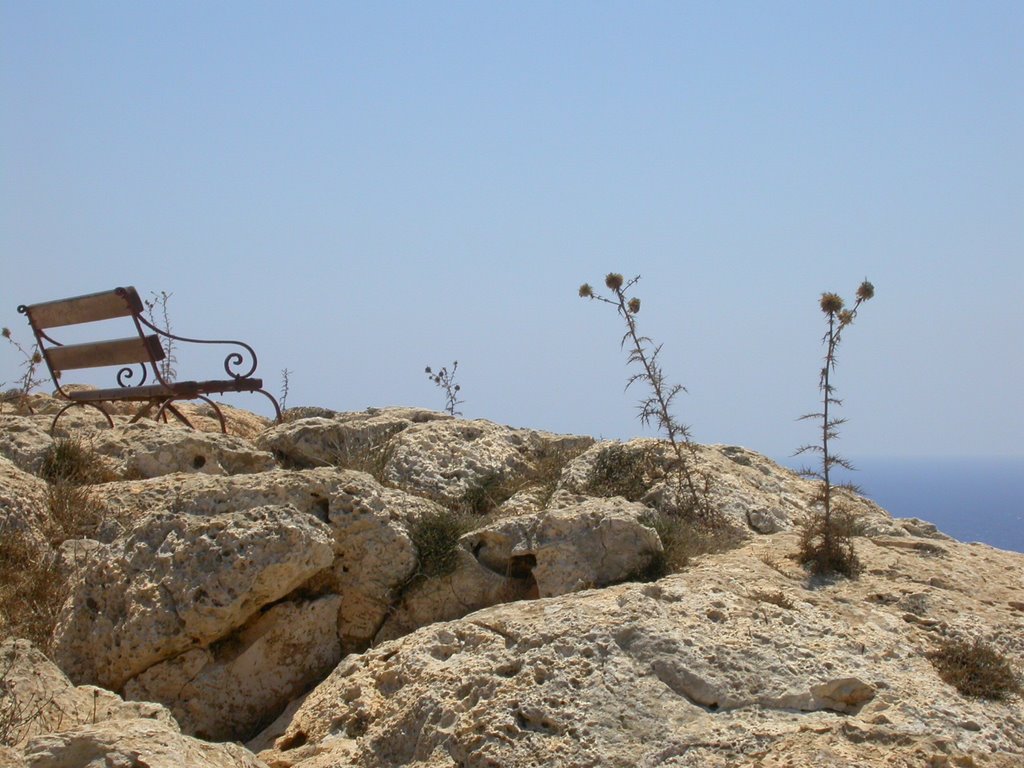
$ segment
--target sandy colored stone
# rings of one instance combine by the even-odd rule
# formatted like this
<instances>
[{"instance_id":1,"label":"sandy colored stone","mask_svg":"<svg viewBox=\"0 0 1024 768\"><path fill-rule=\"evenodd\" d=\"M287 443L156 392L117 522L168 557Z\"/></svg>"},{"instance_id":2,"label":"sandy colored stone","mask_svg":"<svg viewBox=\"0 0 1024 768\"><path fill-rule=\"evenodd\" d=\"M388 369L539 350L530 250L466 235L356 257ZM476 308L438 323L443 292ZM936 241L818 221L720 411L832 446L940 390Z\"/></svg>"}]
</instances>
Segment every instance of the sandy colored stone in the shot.
<instances>
[{"instance_id":1,"label":"sandy colored stone","mask_svg":"<svg viewBox=\"0 0 1024 768\"><path fill-rule=\"evenodd\" d=\"M204 432L146 421L136 423L105 430L98 430L91 436L91 444L98 454L117 457L120 467L120 475L124 477L147 478L176 473L197 473L211 475L227 475L263 472L276 468L276 462L269 452L257 450L248 440L218 432Z\"/></svg>"},{"instance_id":2,"label":"sandy colored stone","mask_svg":"<svg viewBox=\"0 0 1024 768\"><path fill-rule=\"evenodd\" d=\"M391 443L383 476L386 481L410 492L428 497L448 506L496 506L518 490L552 474L551 480L556 479L562 465L574 455L593 442L592 438L508 427L484 420L449 419L417 424L401 432Z\"/></svg>"},{"instance_id":3,"label":"sandy colored stone","mask_svg":"<svg viewBox=\"0 0 1024 768\"><path fill-rule=\"evenodd\" d=\"M264 764L242 746L233 743L213 744L184 735L164 723L146 719L110 721L37 737L27 744L24 751L25 764L31 768L267 768Z\"/></svg>"},{"instance_id":4,"label":"sandy colored stone","mask_svg":"<svg viewBox=\"0 0 1024 768\"><path fill-rule=\"evenodd\" d=\"M53 443L53 439L37 421L27 416L0 416L0 456L7 458L20 469L31 474L38 474L45 454Z\"/></svg>"},{"instance_id":5,"label":"sandy colored stone","mask_svg":"<svg viewBox=\"0 0 1024 768\"><path fill-rule=\"evenodd\" d=\"M177 728L169 711L158 704L146 702L126 702L110 691L92 686L74 686L59 668L27 640L7 639L0 646L0 723L11 726L7 737L14 746L21 746L34 737L56 730L67 730L101 721L139 718L154 719Z\"/></svg>"},{"instance_id":6,"label":"sandy colored stone","mask_svg":"<svg viewBox=\"0 0 1024 768\"><path fill-rule=\"evenodd\" d=\"M1015 765L1024 760L1024 721L1019 700L989 701L966 698L942 681L925 654L945 632L983 636L996 643L1020 670L1024 659L1024 620L1012 604L1022 600L1024 556L975 545L900 536L856 540L867 570L857 581L810 582L788 557L797 543L793 534L775 534L731 552L705 557L687 571L652 584L629 584L482 609L458 621L435 624L347 659L301 703L287 724L278 724L273 747L260 755L273 766L437 766L455 764L506 766L718 766L755 765L832 766ZM925 622L907 620L903 597L922 594ZM792 607L775 604L778 594Z\"/></svg>"},{"instance_id":7,"label":"sandy colored stone","mask_svg":"<svg viewBox=\"0 0 1024 768\"><path fill-rule=\"evenodd\" d=\"M413 425L436 420L451 419L449 415L423 409L409 408L372 408L362 412L335 413L329 416L314 416L292 419L269 429L258 438L258 446L271 451L293 466L302 467L338 466L363 470L382 469L386 461L388 446L394 436Z\"/></svg>"},{"instance_id":8,"label":"sandy colored stone","mask_svg":"<svg viewBox=\"0 0 1024 768\"><path fill-rule=\"evenodd\" d=\"M334 595L308 601L293 601L278 603L232 634L230 639L205 648L196 648L152 666L126 684L125 697L134 700L159 702L169 707L184 731L205 739L222 740L253 734L256 729L281 712L288 703L327 675L343 656L336 626L341 597Z\"/></svg>"},{"instance_id":9,"label":"sandy colored stone","mask_svg":"<svg viewBox=\"0 0 1024 768\"><path fill-rule=\"evenodd\" d=\"M115 689L154 664L195 647L204 647L245 623L257 610L283 597L333 561L332 535L326 524L292 507L267 506L204 518L172 513L157 513L143 518L129 534L108 547L105 556L96 555L75 578L54 635L54 657L73 680L99 684Z\"/></svg>"}]
</instances>

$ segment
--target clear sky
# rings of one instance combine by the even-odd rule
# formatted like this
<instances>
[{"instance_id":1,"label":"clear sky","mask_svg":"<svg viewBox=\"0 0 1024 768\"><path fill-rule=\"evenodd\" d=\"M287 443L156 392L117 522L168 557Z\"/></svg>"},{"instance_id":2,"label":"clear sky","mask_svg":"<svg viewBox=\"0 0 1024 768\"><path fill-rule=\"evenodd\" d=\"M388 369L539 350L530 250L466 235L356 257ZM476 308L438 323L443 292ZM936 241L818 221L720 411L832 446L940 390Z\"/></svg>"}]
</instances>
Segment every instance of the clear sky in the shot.
<instances>
[{"instance_id":1,"label":"clear sky","mask_svg":"<svg viewBox=\"0 0 1024 768\"><path fill-rule=\"evenodd\" d=\"M634 418L640 391L622 392L628 375L619 322L609 307L577 298L581 281L601 285L606 271L640 274L641 329L661 343L665 376L688 387L676 410L701 442L733 443L781 457L815 436L796 416L816 408L823 325L818 296L827 289L848 297L866 276L878 291L843 340L835 382L845 400L843 446L848 455L1024 455L1024 257L1024 4L1018 2L173 2L0 2L0 322L28 339L17 305L133 284L142 292L168 290L174 329L186 335L240 337L255 345L268 389L278 392L282 368L292 370L289 402L350 410L389 405L444 406L422 369L458 361L465 416L515 425L617 438L648 434ZM0 382L16 378L18 358L0 348Z\"/></svg>"}]
</instances>

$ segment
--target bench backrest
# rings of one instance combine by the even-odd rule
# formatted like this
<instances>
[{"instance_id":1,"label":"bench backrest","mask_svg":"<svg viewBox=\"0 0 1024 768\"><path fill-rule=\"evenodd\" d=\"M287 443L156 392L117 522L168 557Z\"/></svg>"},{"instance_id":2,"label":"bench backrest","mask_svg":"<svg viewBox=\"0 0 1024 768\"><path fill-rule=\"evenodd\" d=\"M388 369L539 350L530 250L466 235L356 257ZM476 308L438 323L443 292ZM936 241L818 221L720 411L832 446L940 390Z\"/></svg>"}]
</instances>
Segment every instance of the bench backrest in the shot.
<instances>
[{"instance_id":1,"label":"bench backrest","mask_svg":"<svg viewBox=\"0 0 1024 768\"><path fill-rule=\"evenodd\" d=\"M150 364L159 380L156 362L166 356L157 334L146 334L139 318L145 306L134 287L129 286L107 291L19 307L19 311L26 315L35 334L42 355L50 370L55 385L60 388L59 378L61 371L119 365ZM50 337L47 333L49 329L112 319L131 316L138 334L127 338L64 345Z\"/></svg>"}]
</instances>

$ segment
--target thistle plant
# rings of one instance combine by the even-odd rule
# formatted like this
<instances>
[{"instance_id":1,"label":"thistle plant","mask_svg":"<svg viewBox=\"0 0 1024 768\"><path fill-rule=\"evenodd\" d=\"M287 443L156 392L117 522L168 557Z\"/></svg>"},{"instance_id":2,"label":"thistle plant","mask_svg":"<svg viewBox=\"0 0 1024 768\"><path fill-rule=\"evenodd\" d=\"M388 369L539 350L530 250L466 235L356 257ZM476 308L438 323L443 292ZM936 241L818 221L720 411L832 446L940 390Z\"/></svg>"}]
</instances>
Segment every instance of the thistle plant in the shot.
<instances>
[{"instance_id":1,"label":"thistle plant","mask_svg":"<svg viewBox=\"0 0 1024 768\"><path fill-rule=\"evenodd\" d=\"M155 326L168 333L172 333L168 304L170 297L174 294L164 291L159 293L151 292L152 299L144 300L149 321ZM174 354L174 339L167 337L161 337L160 341L164 349L165 357L158 364L160 375L166 382L173 382L177 374L175 367L177 360ZM162 322L158 324L156 316L157 309L159 308Z\"/></svg>"},{"instance_id":2,"label":"thistle plant","mask_svg":"<svg viewBox=\"0 0 1024 768\"><path fill-rule=\"evenodd\" d=\"M22 359L21 366L24 372L17 380L17 386L14 391L13 397L17 402L19 407L23 407L32 412L31 406L28 401L28 396L31 391L44 383L45 379L37 375L38 367L42 364L43 360L38 344L32 345L31 350L21 344L13 335L9 328L3 327L0 331L0 335L15 349Z\"/></svg>"},{"instance_id":3,"label":"thistle plant","mask_svg":"<svg viewBox=\"0 0 1024 768\"><path fill-rule=\"evenodd\" d=\"M627 298L627 293L640 279L639 275L627 281L619 273L609 273L605 279L605 285L611 292L611 297L600 296L589 284L580 285L579 297L602 302L614 306L627 327L619 346L629 349L628 363L638 366L640 370L629 378L625 389L639 381L648 385L650 394L640 401L638 417L645 426L653 424L664 435L676 458L676 486L677 500L685 509L684 515L708 526L714 526L721 522L710 500L710 477L705 473L698 471L696 464L697 449L688 426L675 418L672 412L672 405L678 393L687 391L681 384L668 384L658 361L662 345L639 333L637 321L642 302L636 297Z\"/></svg>"},{"instance_id":4,"label":"thistle plant","mask_svg":"<svg viewBox=\"0 0 1024 768\"><path fill-rule=\"evenodd\" d=\"M459 362L454 360L450 371L444 366L435 374L430 366L425 367L425 374L432 382L444 391L446 399L445 411L453 416L462 415L460 411L455 410L457 406L463 404L464 400L459 399L458 394L461 390L461 386L455 382L455 376Z\"/></svg>"},{"instance_id":5,"label":"thistle plant","mask_svg":"<svg viewBox=\"0 0 1024 768\"><path fill-rule=\"evenodd\" d=\"M833 497L834 488L841 487L856 490L855 485L833 483L833 470L837 467L853 471L854 467L835 451L833 444L839 438L839 428L847 419L835 417L835 409L842 405L833 382L837 361L836 354L844 330L852 324L862 303L874 297L874 286L865 279L857 289L855 303L848 310L841 296L830 292L822 293L820 307L826 318L827 328L822 340L826 348L824 363L819 375L819 388L822 400L822 411L803 415L801 419L818 421L820 425L820 444L809 444L798 449L796 455L809 452L818 454L820 462L817 468L805 468L799 473L820 482L819 500L824 508L819 520L812 520L804 529L801 547L801 558L814 572L822 574L836 572L851 576L857 573L859 566L850 537L851 525L841 509L837 509Z\"/></svg>"}]
</instances>

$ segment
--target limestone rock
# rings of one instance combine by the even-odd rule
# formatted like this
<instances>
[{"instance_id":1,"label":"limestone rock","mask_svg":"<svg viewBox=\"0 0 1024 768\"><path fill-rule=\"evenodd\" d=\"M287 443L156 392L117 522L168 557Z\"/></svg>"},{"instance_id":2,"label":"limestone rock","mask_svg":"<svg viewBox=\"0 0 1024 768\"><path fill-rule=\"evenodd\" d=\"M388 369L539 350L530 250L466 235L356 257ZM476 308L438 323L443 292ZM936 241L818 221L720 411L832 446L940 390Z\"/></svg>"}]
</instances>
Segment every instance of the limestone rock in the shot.
<instances>
[{"instance_id":1,"label":"limestone rock","mask_svg":"<svg viewBox=\"0 0 1024 768\"><path fill-rule=\"evenodd\" d=\"M487 568L500 575L527 570L535 581L540 597L559 595L582 589L603 586L623 580L642 571L662 548L657 532L643 522L650 510L641 504L628 502L621 498L597 499L571 496L564 493L555 497L550 508L542 512L499 521L466 536L466 545Z\"/></svg>"},{"instance_id":2,"label":"limestone rock","mask_svg":"<svg viewBox=\"0 0 1024 768\"><path fill-rule=\"evenodd\" d=\"M288 421L269 429L258 438L260 448L271 451L293 466L304 467L336 466L369 471L375 468L382 469L387 457L387 446L392 437L413 425L441 419L452 419L447 415L423 409L407 408L386 408L354 413L337 413L332 416L313 416Z\"/></svg>"},{"instance_id":3,"label":"limestone rock","mask_svg":"<svg viewBox=\"0 0 1024 768\"><path fill-rule=\"evenodd\" d=\"M92 686L74 686L61 671L27 640L8 639L0 645L0 724L6 726L6 738L15 746L23 746L30 738L56 730L64 730L103 721L142 718L160 721L176 729L176 725L169 711L158 704L146 702L126 702L112 692Z\"/></svg>"},{"instance_id":4,"label":"limestone rock","mask_svg":"<svg viewBox=\"0 0 1024 768\"><path fill-rule=\"evenodd\" d=\"M91 440L94 448L99 454L120 458L122 476L148 478L175 473L198 473L214 475L226 475L263 472L276 468L276 462L269 452L256 450L247 440L217 432L200 432L181 427L172 427L146 421L96 432Z\"/></svg>"},{"instance_id":5,"label":"limestone rock","mask_svg":"<svg viewBox=\"0 0 1024 768\"><path fill-rule=\"evenodd\" d=\"M195 648L171 659L155 664L126 684L126 698L143 701L157 701L169 707L184 731L206 739L223 740L254 733L255 729L280 712L293 699L326 676L342 657L337 628L337 620L341 597L334 595L310 601L292 601L279 603L258 615L223 642L204 648Z\"/></svg>"},{"instance_id":6,"label":"limestone rock","mask_svg":"<svg viewBox=\"0 0 1024 768\"><path fill-rule=\"evenodd\" d=\"M347 659L282 722L252 746L273 745L260 755L272 767L435 765L567 766L896 765L1010 766L1024 761L1024 722L1017 701L983 701L960 696L940 678L925 654L939 632L978 632L995 639L1019 669L1024 659L1024 621L1011 604L1021 600L1024 556L955 543L942 543L943 553L906 546L907 537L856 540L867 569L861 579L815 586L801 571L782 566L797 544L793 534L756 538L741 549L703 558L684 572L650 584L629 584L486 608L456 621L435 624ZM907 622L898 592L928 593L923 608L933 623ZM929 586L943 572L957 588Z\"/></svg>"},{"instance_id":7,"label":"limestone rock","mask_svg":"<svg viewBox=\"0 0 1024 768\"><path fill-rule=\"evenodd\" d=\"M115 689L154 664L192 648L205 646L245 623L257 610L283 597L333 561L332 533L324 523L293 508L269 506L204 518L162 512L144 518L129 535L109 546L105 557L96 557L77 575L55 631L54 652L59 665L76 681L96 683Z\"/></svg>"},{"instance_id":8,"label":"limestone rock","mask_svg":"<svg viewBox=\"0 0 1024 768\"><path fill-rule=\"evenodd\" d=\"M497 506L517 490L532 483L554 481L560 472L563 464L593 442L592 438L548 433L526 429L517 429L482 420L448 419L415 425L403 431L392 441L384 473L385 480L411 492L426 496L449 506L463 506L476 511L486 511Z\"/></svg>"},{"instance_id":9,"label":"limestone rock","mask_svg":"<svg viewBox=\"0 0 1024 768\"><path fill-rule=\"evenodd\" d=\"M24 751L25 765L29 768L140 768L265 768L265 764L241 746L233 743L211 744L182 734L165 723L144 719L109 721L37 737L27 744Z\"/></svg>"},{"instance_id":10,"label":"limestone rock","mask_svg":"<svg viewBox=\"0 0 1024 768\"><path fill-rule=\"evenodd\" d=\"M42 465L43 456L53 443L53 439L35 419L23 416L0 416L0 456L5 457L15 464L20 470L37 475Z\"/></svg>"},{"instance_id":11,"label":"limestone rock","mask_svg":"<svg viewBox=\"0 0 1024 768\"><path fill-rule=\"evenodd\" d=\"M482 566L470 552L460 548L458 565L453 573L416 582L407 589L397 603L388 613L385 621L374 639L377 643L403 636L420 627L436 622L459 618L476 610L502 603L538 597L536 583L528 571L522 575L498 574Z\"/></svg>"},{"instance_id":12,"label":"limestone rock","mask_svg":"<svg viewBox=\"0 0 1024 768\"><path fill-rule=\"evenodd\" d=\"M42 540L41 530L44 524L47 507L47 484L39 478L21 469L7 458L0 456L0 535L12 535L16 530L32 538Z\"/></svg>"}]
</instances>

